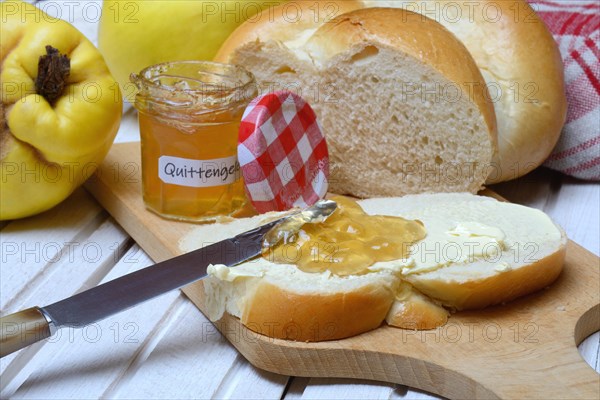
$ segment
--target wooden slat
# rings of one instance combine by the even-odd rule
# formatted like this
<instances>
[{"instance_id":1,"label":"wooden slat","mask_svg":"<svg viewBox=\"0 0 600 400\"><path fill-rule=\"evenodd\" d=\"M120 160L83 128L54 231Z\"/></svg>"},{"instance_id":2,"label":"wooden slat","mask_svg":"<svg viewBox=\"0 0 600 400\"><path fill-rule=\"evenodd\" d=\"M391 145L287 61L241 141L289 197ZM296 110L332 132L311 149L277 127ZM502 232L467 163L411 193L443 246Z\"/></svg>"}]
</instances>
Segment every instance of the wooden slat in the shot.
<instances>
[{"instance_id":1,"label":"wooden slat","mask_svg":"<svg viewBox=\"0 0 600 400\"><path fill-rule=\"evenodd\" d=\"M41 306L46 305L72 295L89 287L97 285L104 276L121 256L122 252L127 249L129 238L124 232L113 220L109 219L83 243L104 243L106 245L98 247L103 251L98 259L87 258L80 252L74 253L72 259L67 256L56 266L55 271L43 283L38 286L27 287L21 294L10 301L10 307L5 311L8 313L36 305ZM42 342L16 353L10 355L1 359L0 366L1 379L0 388L4 394L6 386L12 386L15 390L18 385L12 380L17 376L23 376L21 371L29 363L35 362L33 359L39 350L48 343L52 343L54 339L51 339L47 342Z\"/></svg>"},{"instance_id":2,"label":"wooden slat","mask_svg":"<svg viewBox=\"0 0 600 400\"><path fill-rule=\"evenodd\" d=\"M288 400L296 400L301 399L303 394L306 387L310 383L311 378L303 377L291 377L285 392L283 399Z\"/></svg>"},{"instance_id":3,"label":"wooden slat","mask_svg":"<svg viewBox=\"0 0 600 400\"><path fill-rule=\"evenodd\" d=\"M70 252L79 253L83 249L71 244L80 243L96 229L107 216L93 199L84 190L77 190L72 196L58 206L49 211L30 218L14 221L1 231L0 244L2 251L2 267L0 271L0 308L4 314L7 303L18 296L29 285L37 286L35 280L43 279L42 275L52 268L60 261L68 258Z\"/></svg>"},{"instance_id":4,"label":"wooden slat","mask_svg":"<svg viewBox=\"0 0 600 400\"><path fill-rule=\"evenodd\" d=\"M212 397L216 399L224 398L229 399L254 399L258 400L265 399L280 399L290 378L284 375L276 374L258 369L246 361L242 356L238 354L235 363L221 383L219 387Z\"/></svg>"},{"instance_id":5,"label":"wooden slat","mask_svg":"<svg viewBox=\"0 0 600 400\"><path fill-rule=\"evenodd\" d=\"M153 336L160 330L171 309L184 301L183 297L178 291L174 291L107 319L90 325L82 329L63 329L45 346L39 352L29 364L30 370L15 379L14 387L19 389L10 398L40 398L49 399L82 398L102 398L114 382L118 382L126 375L138 356L144 353L146 347L151 345ZM137 246L133 246L101 282L105 282L153 263Z\"/></svg>"},{"instance_id":6,"label":"wooden slat","mask_svg":"<svg viewBox=\"0 0 600 400\"><path fill-rule=\"evenodd\" d=\"M581 343L579 347L579 351L582 356L587 363L598 372L600 373L600 331L589 336L586 340Z\"/></svg>"},{"instance_id":7,"label":"wooden slat","mask_svg":"<svg viewBox=\"0 0 600 400\"><path fill-rule=\"evenodd\" d=\"M119 130L115 139L115 143L130 142L134 142L139 141L139 128L137 115L137 111L132 106L128 104L124 104L124 112Z\"/></svg>"},{"instance_id":8,"label":"wooden slat","mask_svg":"<svg viewBox=\"0 0 600 400\"><path fill-rule=\"evenodd\" d=\"M46 305L58 301L75 293L95 286L105 276L121 257L123 252L126 248L130 237L110 218L105 221L88 237L80 241L73 242L73 251L63 254L52 267L44 271L35 282L27 285L14 297L8 301L3 309L3 313L10 313L29 307Z\"/></svg>"},{"instance_id":9,"label":"wooden slat","mask_svg":"<svg viewBox=\"0 0 600 400\"><path fill-rule=\"evenodd\" d=\"M309 399L402 399L406 400L410 399L429 400L442 399L441 397L421 391L418 391L402 385L398 385L382 382L359 380L343 379L337 378L333 379L315 378L294 378L284 400Z\"/></svg>"},{"instance_id":10,"label":"wooden slat","mask_svg":"<svg viewBox=\"0 0 600 400\"><path fill-rule=\"evenodd\" d=\"M490 186L491 189L513 203L525 205L543 210L546 206L553 194L560 191L561 181L561 175L558 173L545 168L541 168L535 170L529 174L516 180Z\"/></svg>"},{"instance_id":11,"label":"wooden slat","mask_svg":"<svg viewBox=\"0 0 600 400\"><path fill-rule=\"evenodd\" d=\"M350 399L361 399L365 398L374 399L389 399L396 386L395 384L383 382L360 380L343 379L339 378L332 379L318 378L312 378L302 392L301 399L337 399L341 400Z\"/></svg>"},{"instance_id":12,"label":"wooden slat","mask_svg":"<svg viewBox=\"0 0 600 400\"><path fill-rule=\"evenodd\" d=\"M559 225L563 226L569 238L578 243L595 254L600 255L600 184L578 182L569 178L565 178L561 186L560 191L556 193L554 201L548 203L544 209Z\"/></svg>"},{"instance_id":13,"label":"wooden slat","mask_svg":"<svg viewBox=\"0 0 600 400\"><path fill-rule=\"evenodd\" d=\"M195 307L191 302L186 301L178 312L176 317L146 360L138 365L136 369L115 388L104 395L113 398L230 398L254 398L259 399L280 398L288 378L272 374L259 372L253 368L249 368L247 363L227 341L220 335L216 329Z\"/></svg>"},{"instance_id":14,"label":"wooden slat","mask_svg":"<svg viewBox=\"0 0 600 400\"><path fill-rule=\"evenodd\" d=\"M59 207L41 215L14 222L4 230L1 238L2 254L2 266L0 274L2 315L33 306L43 306L67 297L84 288L95 285L116 262L125 248L130 237L100 209L95 201L84 191L80 190ZM11 376L15 376L43 345L39 344L31 348L0 359L1 388L11 382Z\"/></svg>"},{"instance_id":15,"label":"wooden slat","mask_svg":"<svg viewBox=\"0 0 600 400\"><path fill-rule=\"evenodd\" d=\"M401 399L404 400L427 400L444 399L442 398L425 392L412 389L401 386L398 386L391 394L390 399L393 400Z\"/></svg>"}]
</instances>

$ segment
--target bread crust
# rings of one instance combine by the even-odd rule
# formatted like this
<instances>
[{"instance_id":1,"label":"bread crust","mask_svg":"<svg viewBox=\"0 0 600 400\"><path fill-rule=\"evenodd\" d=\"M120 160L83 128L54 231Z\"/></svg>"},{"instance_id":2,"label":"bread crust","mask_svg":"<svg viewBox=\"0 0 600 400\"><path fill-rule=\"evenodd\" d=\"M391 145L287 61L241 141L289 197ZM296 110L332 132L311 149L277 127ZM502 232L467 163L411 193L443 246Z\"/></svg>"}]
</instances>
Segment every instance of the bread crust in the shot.
<instances>
[{"instance_id":1,"label":"bread crust","mask_svg":"<svg viewBox=\"0 0 600 400\"><path fill-rule=\"evenodd\" d=\"M495 34L498 38L494 53L494 59L490 60L484 47L470 46L471 52L481 68L491 72L495 82L499 83L507 99L496 104L504 104L503 108L496 107L498 119L502 125L502 129L499 133L499 151L497 160L500 170L498 175L491 174L486 183L495 183L513 179L524 175L543 163L556 145L566 120L567 104L565 91L563 62L557 45L549 30L525 0L514 2L524 9L523 19L510 18L511 1L496 2L506 17L499 23L504 27L502 36L498 34L496 27L489 23L480 23L483 38ZM511 84L519 88L518 101L511 100Z\"/></svg>"},{"instance_id":2,"label":"bread crust","mask_svg":"<svg viewBox=\"0 0 600 400\"><path fill-rule=\"evenodd\" d=\"M292 40L306 30L315 29L339 15L353 10L362 8L363 4L358 0L302 0L293 2L295 6L290 10L299 15L287 16L290 5L283 4L272 8L269 12L265 11L239 26L227 39L214 57L214 61L221 62L226 62L236 49L250 42L275 40L281 42Z\"/></svg>"},{"instance_id":3,"label":"bread crust","mask_svg":"<svg viewBox=\"0 0 600 400\"><path fill-rule=\"evenodd\" d=\"M259 281L251 293L247 293L241 313L241 322L248 328L258 333L274 338L307 342L333 340L349 337L375 329L385 320L390 325L407 329L433 329L447 322L448 314L444 309L432 307L420 302L408 302L404 305L395 300L395 285L400 281L384 284L379 280L361 286L351 291L332 293L298 293L276 285L258 277ZM566 254L566 244L555 252L534 263L478 280L454 281L437 279L434 273L411 275L405 277L416 289L454 310L480 309L509 301L544 288L556 280L562 270Z\"/></svg>"},{"instance_id":4,"label":"bread crust","mask_svg":"<svg viewBox=\"0 0 600 400\"><path fill-rule=\"evenodd\" d=\"M434 303L428 298L418 293L417 297L408 301L398 300L393 304L386 318L386 324L400 328L414 330L427 330L436 328L444 325L447 321L450 313L442 307Z\"/></svg>"},{"instance_id":5,"label":"bread crust","mask_svg":"<svg viewBox=\"0 0 600 400\"><path fill-rule=\"evenodd\" d=\"M275 338L299 341L321 341L339 339L356 335L376 328L381 325L394 300L394 294L389 285L384 285L379 281L365 285L356 290L329 294L320 293L306 294L294 293L266 281L261 281L254 292L246 301L241 320L246 327L256 332Z\"/></svg>"},{"instance_id":6,"label":"bread crust","mask_svg":"<svg viewBox=\"0 0 600 400\"><path fill-rule=\"evenodd\" d=\"M435 309L418 302L410 302L402 306L399 302L395 302L394 293L390 286L377 282L362 286L354 291L329 294L318 293L306 294L292 292L266 281L261 281L254 292L246 299L241 320L246 327L258 333L274 338L308 342L340 339L366 332L379 327L386 318L389 325L407 329L433 329L447 322L448 313L441 309ZM407 281L424 294L439 301L447 307L457 310L481 309L489 306L507 302L542 289L554 282L562 271L566 254L566 244L560 249L537 262L483 279L460 282L431 278L435 274L429 273L406 276Z\"/></svg>"},{"instance_id":7,"label":"bread crust","mask_svg":"<svg viewBox=\"0 0 600 400\"><path fill-rule=\"evenodd\" d=\"M563 268L566 255L566 244L567 240L563 232L563 242L561 247L555 252L533 263L514 269L505 271L492 276L480 279L471 279L459 281L438 278L435 272L410 275L406 276L406 280L425 295L437 300L447 307L457 310L481 309L493 305L500 304L537 291L548 286L557 279Z\"/></svg>"}]
</instances>

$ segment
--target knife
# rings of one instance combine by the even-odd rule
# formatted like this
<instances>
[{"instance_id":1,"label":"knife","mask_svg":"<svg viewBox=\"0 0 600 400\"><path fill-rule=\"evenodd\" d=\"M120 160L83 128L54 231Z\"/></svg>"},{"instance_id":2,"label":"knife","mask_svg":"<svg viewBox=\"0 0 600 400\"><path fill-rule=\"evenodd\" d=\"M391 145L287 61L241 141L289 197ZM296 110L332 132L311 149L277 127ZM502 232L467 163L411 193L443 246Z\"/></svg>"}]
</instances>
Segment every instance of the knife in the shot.
<instances>
[{"instance_id":1,"label":"knife","mask_svg":"<svg viewBox=\"0 0 600 400\"><path fill-rule=\"evenodd\" d=\"M303 224L321 222L334 212L338 204L330 200L320 200L312 206L233 237L153 265L105 283L65 299L44 307L33 307L0 318L0 358L54 335L59 328L66 327L80 328L103 319L172 290L177 289L206 277L208 266L212 264L223 264L227 266L233 266L262 254L263 246L272 246L291 232L297 231Z\"/></svg>"}]
</instances>

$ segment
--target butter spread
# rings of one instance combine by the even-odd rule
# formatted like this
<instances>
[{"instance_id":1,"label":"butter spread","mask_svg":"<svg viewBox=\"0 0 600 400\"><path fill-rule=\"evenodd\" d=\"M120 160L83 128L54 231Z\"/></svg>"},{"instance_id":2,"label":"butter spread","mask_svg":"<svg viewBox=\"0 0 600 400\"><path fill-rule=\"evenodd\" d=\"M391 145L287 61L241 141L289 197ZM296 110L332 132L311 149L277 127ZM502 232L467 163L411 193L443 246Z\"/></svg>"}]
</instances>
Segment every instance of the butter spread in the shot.
<instances>
[{"instance_id":1,"label":"butter spread","mask_svg":"<svg viewBox=\"0 0 600 400\"><path fill-rule=\"evenodd\" d=\"M261 277L265 274L263 271L255 269L244 268L240 266L233 268L231 268L221 264L215 265L210 264L207 269L207 274L215 277L220 280L224 281L231 282L240 277Z\"/></svg>"},{"instance_id":2,"label":"butter spread","mask_svg":"<svg viewBox=\"0 0 600 400\"><path fill-rule=\"evenodd\" d=\"M504 240L505 236L504 232L500 229L495 227L488 226L478 222L463 222L458 224L455 228L447 232L452 236L475 237L487 237L491 238L496 239L500 241Z\"/></svg>"},{"instance_id":3,"label":"butter spread","mask_svg":"<svg viewBox=\"0 0 600 400\"><path fill-rule=\"evenodd\" d=\"M298 49L303 47L308 41L312 36L317 29L316 28L312 29L307 29L303 31L291 39L283 42L285 46L291 49Z\"/></svg>"},{"instance_id":4,"label":"butter spread","mask_svg":"<svg viewBox=\"0 0 600 400\"><path fill-rule=\"evenodd\" d=\"M505 247L505 233L499 228L477 222L467 221L456 223L451 223L443 219L431 220L427 221L428 234L426 240L417 243L412 247L410 255L414 260L413 266L404 267L402 274L410 274L428 272L439 269L451 264L465 264L481 259L496 259L502 252ZM449 230L448 226L453 226Z\"/></svg>"},{"instance_id":5,"label":"butter spread","mask_svg":"<svg viewBox=\"0 0 600 400\"><path fill-rule=\"evenodd\" d=\"M510 265L506 262L501 262L493 268L498 272L503 272L507 271L511 269Z\"/></svg>"}]
</instances>

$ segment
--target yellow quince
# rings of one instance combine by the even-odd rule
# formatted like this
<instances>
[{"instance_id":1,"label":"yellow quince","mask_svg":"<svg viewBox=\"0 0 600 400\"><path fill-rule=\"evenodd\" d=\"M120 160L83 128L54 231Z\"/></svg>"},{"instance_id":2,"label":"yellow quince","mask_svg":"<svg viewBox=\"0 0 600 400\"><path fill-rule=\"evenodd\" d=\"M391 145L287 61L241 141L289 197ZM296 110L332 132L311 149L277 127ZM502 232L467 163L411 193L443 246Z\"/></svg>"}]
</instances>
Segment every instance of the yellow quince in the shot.
<instances>
[{"instance_id":1,"label":"yellow quince","mask_svg":"<svg viewBox=\"0 0 600 400\"><path fill-rule=\"evenodd\" d=\"M259 13L270 12L267 8L282 4L288 0L222 0L218 1L196 0L140 0L134 1L104 0L99 27L99 48L103 54L110 69L119 83L126 99L132 100L137 88L128 80L131 73L136 73L148 66L163 62L183 60L211 60L227 37L243 22L257 18ZM292 19L299 10L290 3L289 15Z\"/></svg>"},{"instance_id":2,"label":"yellow quince","mask_svg":"<svg viewBox=\"0 0 600 400\"><path fill-rule=\"evenodd\" d=\"M109 150L119 126L122 112L122 98L118 85L112 77L99 51L80 32L67 22L52 17L33 6L21 1L0 2L0 63L1 98L0 107L0 219L15 219L39 213L61 202L91 175Z\"/></svg>"}]
</instances>

